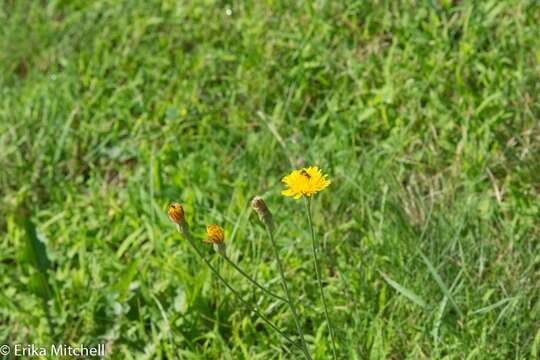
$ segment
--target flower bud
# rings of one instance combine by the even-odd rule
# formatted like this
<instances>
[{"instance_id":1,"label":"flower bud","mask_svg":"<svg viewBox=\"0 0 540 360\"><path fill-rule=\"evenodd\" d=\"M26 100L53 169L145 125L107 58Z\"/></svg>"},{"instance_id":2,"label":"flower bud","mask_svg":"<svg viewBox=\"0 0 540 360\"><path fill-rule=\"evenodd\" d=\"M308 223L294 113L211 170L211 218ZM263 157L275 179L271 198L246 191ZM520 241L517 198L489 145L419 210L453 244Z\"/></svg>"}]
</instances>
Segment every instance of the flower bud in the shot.
<instances>
[{"instance_id":1,"label":"flower bud","mask_svg":"<svg viewBox=\"0 0 540 360\"><path fill-rule=\"evenodd\" d=\"M272 215L263 199L259 196L255 196L252 201L251 205L254 210L258 215L260 220L267 226L271 229L273 228L273 224Z\"/></svg>"},{"instance_id":2,"label":"flower bud","mask_svg":"<svg viewBox=\"0 0 540 360\"><path fill-rule=\"evenodd\" d=\"M209 243L216 244L220 244L224 242L224 232L223 228L218 225L214 224L209 224L211 225L207 225L207 235L206 242Z\"/></svg>"},{"instance_id":3,"label":"flower bud","mask_svg":"<svg viewBox=\"0 0 540 360\"><path fill-rule=\"evenodd\" d=\"M207 237L205 242L213 244L214 250L222 254L226 256L225 251L226 248L224 242L225 237L223 228L218 225L214 224L209 224L211 225L207 225Z\"/></svg>"},{"instance_id":4,"label":"flower bud","mask_svg":"<svg viewBox=\"0 0 540 360\"><path fill-rule=\"evenodd\" d=\"M173 203L169 205L167 213L170 220L174 223L181 226L183 226L187 223L185 221L184 210L181 204L177 203Z\"/></svg>"}]
</instances>

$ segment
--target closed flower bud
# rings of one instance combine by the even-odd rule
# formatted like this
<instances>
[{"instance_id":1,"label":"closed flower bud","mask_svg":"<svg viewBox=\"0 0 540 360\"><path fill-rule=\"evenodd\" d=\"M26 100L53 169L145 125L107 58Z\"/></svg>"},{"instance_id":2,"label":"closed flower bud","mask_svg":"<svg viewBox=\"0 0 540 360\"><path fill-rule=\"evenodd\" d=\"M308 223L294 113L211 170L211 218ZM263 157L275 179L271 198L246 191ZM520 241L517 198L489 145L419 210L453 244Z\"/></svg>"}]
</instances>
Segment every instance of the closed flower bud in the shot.
<instances>
[{"instance_id":1,"label":"closed flower bud","mask_svg":"<svg viewBox=\"0 0 540 360\"><path fill-rule=\"evenodd\" d=\"M205 241L205 242L214 244L218 244L223 242L224 240L224 232L223 228L218 225L214 224L209 224L211 225L207 225L207 237Z\"/></svg>"},{"instance_id":2,"label":"closed flower bud","mask_svg":"<svg viewBox=\"0 0 540 360\"><path fill-rule=\"evenodd\" d=\"M207 237L205 241L206 243L210 243L214 245L215 251L219 252L225 256L225 245L224 243L225 237L223 228L218 225L214 224L209 224L211 225L207 225Z\"/></svg>"},{"instance_id":3,"label":"closed flower bud","mask_svg":"<svg viewBox=\"0 0 540 360\"><path fill-rule=\"evenodd\" d=\"M184 210L181 204L177 203L173 203L169 205L167 213L170 220L174 223L181 226L183 226L187 223L185 223Z\"/></svg>"},{"instance_id":4,"label":"closed flower bud","mask_svg":"<svg viewBox=\"0 0 540 360\"><path fill-rule=\"evenodd\" d=\"M252 199L251 205L254 210L258 215L261 221L270 228L273 228L273 224L272 215L263 199L261 197L257 196Z\"/></svg>"}]
</instances>

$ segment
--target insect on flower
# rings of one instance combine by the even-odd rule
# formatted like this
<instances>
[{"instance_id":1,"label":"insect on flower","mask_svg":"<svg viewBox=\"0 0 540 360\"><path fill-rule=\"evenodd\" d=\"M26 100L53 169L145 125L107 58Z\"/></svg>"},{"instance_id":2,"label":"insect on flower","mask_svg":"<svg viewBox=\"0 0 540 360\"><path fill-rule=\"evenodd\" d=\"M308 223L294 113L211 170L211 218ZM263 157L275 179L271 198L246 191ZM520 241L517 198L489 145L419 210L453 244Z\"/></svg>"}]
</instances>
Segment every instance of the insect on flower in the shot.
<instances>
[{"instance_id":1,"label":"insect on flower","mask_svg":"<svg viewBox=\"0 0 540 360\"><path fill-rule=\"evenodd\" d=\"M288 188L282 191L282 195L299 199L303 196L311 196L323 190L330 185L331 181L327 179L327 175L322 173L316 166L312 166L302 169L293 171L282 179L282 181Z\"/></svg>"},{"instance_id":2,"label":"insect on flower","mask_svg":"<svg viewBox=\"0 0 540 360\"><path fill-rule=\"evenodd\" d=\"M304 169L302 169L301 172L301 174L309 179L311 178L311 177L308 172Z\"/></svg>"}]
</instances>

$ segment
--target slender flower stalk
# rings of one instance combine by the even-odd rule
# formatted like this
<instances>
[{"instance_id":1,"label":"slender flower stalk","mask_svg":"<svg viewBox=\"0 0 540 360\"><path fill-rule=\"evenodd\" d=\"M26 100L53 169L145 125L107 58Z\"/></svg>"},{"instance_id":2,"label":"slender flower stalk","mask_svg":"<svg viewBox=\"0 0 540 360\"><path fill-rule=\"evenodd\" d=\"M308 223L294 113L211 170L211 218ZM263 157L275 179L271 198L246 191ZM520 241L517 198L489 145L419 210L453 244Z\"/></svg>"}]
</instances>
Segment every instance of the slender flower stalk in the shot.
<instances>
[{"instance_id":1,"label":"slender flower stalk","mask_svg":"<svg viewBox=\"0 0 540 360\"><path fill-rule=\"evenodd\" d=\"M337 359L335 340L333 327L329 316L326 302L322 284L320 267L318 257L318 247L316 242L313 224L312 220L311 207L311 198L306 197L305 200L306 208L310 230L311 230L312 246L312 252L314 259L316 274L317 277L321 300L323 304L324 312L326 320L328 324L332 344L333 358Z\"/></svg>"},{"instance_id":2,"label":"slender flower stalk","mask_svg":"<svg viewBox=\"0 0 540 360\"><path fill-rule=\"evenodd\" d=\"M271 214L262 198L258 197L255 197L252 202L252 208L256 211L264 225L272 244L274 254L276 258L283 288L287 298L287 303L293 316L299 337L300 337L305 357L310 360L312 359L306 344L304 336L299 319L294 303L290 295L284 273L282 264L274 237L273 232L273 223Z\"/></svg>"},{"instance_id":3,"label":"slender flower stalk","mask_svg":"<svg viewBox=\"0 0 540 360\"><path fill-rule=\"evenodd\" d=\"M259 283L246 273L237 265L225 254L224 253L220 253L220 254L223 258L225 260L237 271L242 275L250 282L255 286L264 292L268 295L274 298L287 303L287 299L279 295L278 295L261 285Z\"/></svg>"},{"instance_id":4,"label":"slender flower stalk","mask_svg":"<svg viewBox=\"0 0 540 360\"><path fill-rule=\"evenodd\" d=\"M273 250L277 261L281 279L283 288L286 294L288 304L291 311L293 315L299 336L300 336L304 353L307 359L311 359L304 337L302 329L300 324L298 315L293 301L290 295L284 274L283 267L279 256L277 247L274 238L273 234L267 226L266 229L272 243Z\"/></svg>"},{"instance_id":5,"label":"slender flower stalk","mask_svg":"<svg viewBox=\"0 0 540 360\"><path fill-rule=\"evenodd\" d=\"M217 253L227 261L230 265L250 282L255 286L260 289L267 294L279 300L286 302L286 299L272 292L260 284L250 276L246 273L227 256L226 251L225 242L225 234L224 229L220 226L215 224L207 225L207 237L205 241L206 243L213 244Z\"/></svg>"},{"instance_id":6,"label":"slender flower stalk","mask_svg":"<svg viewBox=\"0 0 540 360\"><path fill-rule=\"evenodd\" d=\"M337 359L335 340L333 328L329 316L323 289L319 262L318 257L318 247L315 238L314 229L312 221L311 206L311 197L326 189L331 183L327 175L322 172L317 166L311 166L298 170L294 170L288 175L283 178L282 182L288 187L282 191L282 195L298 200L303 197L305 198L306 209L311 232L312 244L312 250L317 278L321 299L324 309L325 317L328 324L332 345L333 359Z\"/></svg>"},{"instance_id":7,"label":"slender flower stalk","mask_svg":"<svg viewBox=\"0 0 540 360\"><path fill-rule=\"evenodd\" d=\"M175 223L178 231L188 242L195 252L205 263L216 277L231 291L244 306L257 315L268 325L280 335L293 345L303 351L303 347L298 344L282 331L262 314L256 306L251 305L248 301L244 300L240 294L224 279L210 262L197 247L194 242L189 231L189 228L186 221L185 222L183 207L177 203L169 205L168 213L170 220Z\"/></svg>"}]
</instances>

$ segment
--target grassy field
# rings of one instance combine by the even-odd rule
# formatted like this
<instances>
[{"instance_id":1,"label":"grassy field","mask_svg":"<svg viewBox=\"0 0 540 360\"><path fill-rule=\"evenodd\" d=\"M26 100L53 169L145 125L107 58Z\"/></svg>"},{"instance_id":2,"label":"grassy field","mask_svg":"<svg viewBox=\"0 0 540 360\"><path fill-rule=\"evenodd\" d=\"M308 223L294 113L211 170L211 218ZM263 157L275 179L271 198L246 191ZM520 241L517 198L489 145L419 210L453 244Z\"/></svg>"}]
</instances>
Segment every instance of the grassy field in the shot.
<instances>
[{"instance_id":1,"label":"grassy field","mask_svg":"<svg viewBox=\"0 0 540 360\"><path fill-rule=\"evenodd\" d=\"M199 245L228 281L295 340L295 325L286 304L261 295L202 242L207 222L224 226L229 257L274 292L282 294L277 266L263 228L248 204L254 195L264 196L278 225L276 236L291 291L297 300L307 343L315 359L331 359L331 347L311 258L310 235L303 203L281 196L281 178L295 168L315 164L328 173L333 184L314 198L314 217L331 316L336 328L339 359L534 359L540 351L540 118L540 8L535 1L233 1L20 1L0 0L0 301L0 344L106 344L110 358L249 359L302 359L302 355L245 308L205 267L167 219L166 208L171 201L182 202Z\"/></svg>"}]
</instances>

